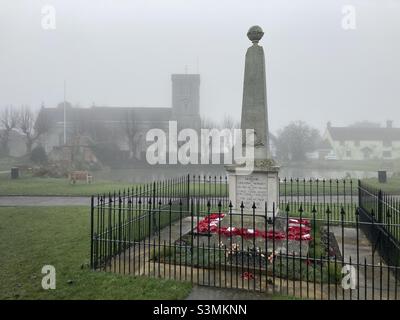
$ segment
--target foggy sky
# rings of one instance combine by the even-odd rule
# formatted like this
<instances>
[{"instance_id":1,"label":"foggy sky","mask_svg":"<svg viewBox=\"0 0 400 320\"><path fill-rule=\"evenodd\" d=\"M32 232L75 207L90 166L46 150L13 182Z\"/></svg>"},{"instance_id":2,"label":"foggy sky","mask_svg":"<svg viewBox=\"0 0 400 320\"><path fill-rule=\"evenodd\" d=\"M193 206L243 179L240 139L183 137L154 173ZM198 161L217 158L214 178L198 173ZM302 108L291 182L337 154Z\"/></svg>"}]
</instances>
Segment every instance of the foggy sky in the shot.
<instances>
[{"instance_id":1,"label":"foggy sky","mask_svg":"<svg viewBox=\"0 0 400 320\"><path fill-rule=\"evenodd\" d=\"M201 74L201 97L200 106L202 115L219 119L227 113L240 120L245 52L251 44L246 35L248 28L256 23L262 27L265 34L260 43L264 48L266 56L269 126L273 132L293 120L304 120L322 130L329 119L335 125L345 125L364 119L383 122L387 119L395 119L395 126L400 126L400 0L323 1L295 0L234 1L230 0L137 0L131 1L35 0L0 0L0 108L10 104L16 105L27 104L37 108L44 102L45 106L56 106L63 98L63 80L67 80L67 100L84 107L94 104L105 106L171 106L171 74L188 72ZM41 7L48 3L56 8L56 30L43 30L41 26ZM356 7L356 30L342 30L342 4Z\"/></svg>"}]
</instances>

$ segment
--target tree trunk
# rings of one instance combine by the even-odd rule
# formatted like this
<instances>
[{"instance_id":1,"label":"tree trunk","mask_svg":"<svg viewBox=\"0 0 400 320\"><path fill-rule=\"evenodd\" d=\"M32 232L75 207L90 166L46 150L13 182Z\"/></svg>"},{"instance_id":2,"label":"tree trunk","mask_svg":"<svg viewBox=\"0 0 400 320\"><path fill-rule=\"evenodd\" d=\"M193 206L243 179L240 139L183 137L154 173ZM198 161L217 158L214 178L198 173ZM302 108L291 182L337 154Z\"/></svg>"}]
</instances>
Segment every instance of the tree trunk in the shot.
<instances>
[{"instance_id":1,"label":"tree trunk","mask_svg":"<svg viewBox=\"0 0 400 320\"><path fill-rule=\"evenodd\" d=\"M9 149L8 140L7 138L3 138L1 142L0 149L0 156L9 156L10 151Z\"/></svg>"},{"instance_id":2,"label":"tree trunk","mask_svg":"<svg viewBox=\"0 0 400 320\"><path fill-rule=\"evenodd\" d=\"M32 149L33 141L31 140L27 140L26 145L26 153L30 155L32 151Z\"/></svg>"}]
</instances>

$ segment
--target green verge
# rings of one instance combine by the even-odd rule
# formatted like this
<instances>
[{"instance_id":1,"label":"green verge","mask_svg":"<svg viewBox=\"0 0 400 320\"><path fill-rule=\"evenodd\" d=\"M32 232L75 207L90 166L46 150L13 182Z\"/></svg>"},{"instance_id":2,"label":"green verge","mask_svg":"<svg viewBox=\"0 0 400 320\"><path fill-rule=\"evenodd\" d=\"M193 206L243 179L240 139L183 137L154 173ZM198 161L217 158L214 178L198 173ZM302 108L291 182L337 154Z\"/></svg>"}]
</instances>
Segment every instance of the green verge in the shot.
<instances>
[{"instance_id":1,"label":"green verge","mask_svg":"<svg viewBox=\"0 0 400 320\"><path fill-rule=\"evenodd\" d=\"M106 181L96 181L90 185L83 182L79 182L75 184L70 184L68 179L57 178L22 177L15 180L11 180L8 175L0 175L0 195L15 195L38 196L88 196L105 193L112 192L115 190L121 190L133 187L134 185L125 183Z\"/></svg>"},{"instance_id":2,"label":"green verge","mask_svg":"<svg viewBox=\"0 0 400 320\"><path fill-rule=\"evenodd\" d=\"M391 194L396 195L400 195L400 177L395 177L397 178L388 178L386 183L380 183L377 178L362 179L364 180L362 181L368 185L381 190L386 193L390 195Z\"/></svg>"},{"instance_id":3,"label":"green verge","mask_svg":"<svg viewBox=\"0 0 400 320\"><path fill-rule=\"evenodd\" d=\"M89 235L89 217L88 208L80 207L41 207L7 208L0 208L0 299L147 299L183 299L188 295L191 289L190 284L168 280L119 275L108 273L91 271L88 266L90 246ZM41 270L44 265L53 265L56 269L56 290L44 290L41 285L42 277Z\"/></svg>"},{"instance_id":4,"label":"green verge","mask_svg":"<svg viewBox=\"0 0 400 320\"><path fill-rule=\"evenodd\" d=\"M96 180L91 184L80 181L75 184L70 184L69 180L65 178L52 178L32 177L28 175L22 175L19 179L11 180L9 173L0 173L0 196L11 195L42 196L89 196L99 194L104 194L126 190L137 187L144 184L135 184L116 181L100 180ZM338 185L335 180L329 181L310 184L308 181L298 180L282 182L280 186L280 192L281 196L290 197L289 201L303 201L302 196L313 195L322 197L323 194L335 196L338 195L358 195L358 181L353 179L351 185L349 179L344 185L340 179ZM228 192L228 187L223 183L218 185L212 182L207 184L191 183L189 190L187 190L187 185L183 183L172 185L165 185L162 191L162 185L159 185L157 193L161 196L167 196L172 194L177 195L187 196L189 191L190 197L200 197L207 196L220 197L227 196ZM400 178L389 178L387 183L379 183L377 179L373 178L363 179L364 182L389 194L400 194ZM169 187L169 193L166 192Z\"/></svg>"},{"instance_id":5,"label":"green verge","mask_svg":"<svg viewBox=\"0 0 400 320\"><path fill-rule=\"evenodd\" d=\"M24 195L27 196L88 196L100 194L106 194L130 189L145 185L114 181L96 180L91 185L79 180L76 184L71 184L67 178L52 178L34 177L27 175L22 175L19 179L11 180L9 173L0 173L0 196ZM206 184L206 187L197 183L190 185L189 193L192 197L197 196L208 196L219 197L227 194L227 187L224 185ZM160 196L187 196L188 192L186 183L177 183L173 185L158 186L156 194ZM145 189L150 193L152 189ZM151 183L146 185L151 188Z\"/></svg>"}]
</instances>

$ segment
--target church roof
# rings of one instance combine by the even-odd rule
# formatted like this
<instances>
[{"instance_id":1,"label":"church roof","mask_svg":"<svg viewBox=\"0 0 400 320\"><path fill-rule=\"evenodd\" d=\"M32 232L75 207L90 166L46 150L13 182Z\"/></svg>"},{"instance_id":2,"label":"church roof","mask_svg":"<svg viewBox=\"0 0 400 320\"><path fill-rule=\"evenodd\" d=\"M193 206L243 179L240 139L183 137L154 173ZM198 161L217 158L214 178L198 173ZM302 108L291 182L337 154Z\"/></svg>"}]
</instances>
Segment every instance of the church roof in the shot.
<instances>
[{"instance_id":1,"label":"church roof","mask_svg":"<svg viewBox=\"0 0 400 320\"><path fill-rule=\"evenodd\" d=\"M118 121L125 120L127 116L137 121L167 121L171 119L172 108L166 107L104 107L90 107L91 112L94 117L93 119L99 121Z\"/></svg>"},{"instance_id":2,"label":"church roof","mask_svg":"<svg viewBox=\"0 0 400 320\"><path fill-rule=\"evenodd\" d=\"M82 108L72 107L67 105L66 110L66 117L67 121L83 120L105 122L117 122L124 121L128 117L136 121L167 121L171 119L172 109L168 107L101 107L95 106L88 108ZM64 122L64 109L61 103L57 108L42 108L39 114L39 117L45 117L45 119L51 123Z\"/></svg>"}]
</instances>

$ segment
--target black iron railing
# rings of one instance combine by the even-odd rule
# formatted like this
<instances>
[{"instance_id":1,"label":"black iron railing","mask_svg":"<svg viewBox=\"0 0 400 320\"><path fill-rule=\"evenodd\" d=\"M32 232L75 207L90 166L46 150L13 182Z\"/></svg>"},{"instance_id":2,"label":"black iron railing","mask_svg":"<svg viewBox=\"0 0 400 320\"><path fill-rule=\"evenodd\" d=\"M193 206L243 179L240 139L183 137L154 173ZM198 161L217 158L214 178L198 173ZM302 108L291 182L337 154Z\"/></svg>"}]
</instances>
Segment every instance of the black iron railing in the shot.
<instances>
[{"instance_id":1,"label":"black iron railing","mask_svg":"<svg viewBox=\"0 0 400 320\"><path fill-rule=\"evenodd\" d=\"M261 208L240 206L236 208L229 202L227 181L225 177L185 177L154 183L128 190L92 198L91 217L91 265L93 269L127 274L153 276L192 282L201 285L229 288L236 288L293 295L313 299L398 299L399 262L398 255L399 213L397 200L358 182L333 180L310 180L284 179L280 185L280 202L274 206L272 214L265 214L267 206Z\"/></svg>"},{"instance_id":2,"label":"black iron railing","mask_svg":"<svg viewBox=\"0 0 400 320\"><path fill-rule=\"evenodd\" d=\"M387 194L381 190L370 186L360 181L359 184L359 200L360 220L364 222L363 227L365 233L373 245L374 250L378 251L380 255L388 265L400 265L400 230L399 226L400 222L400 204L399 197Z\"/></svg>"}]
</instances>

